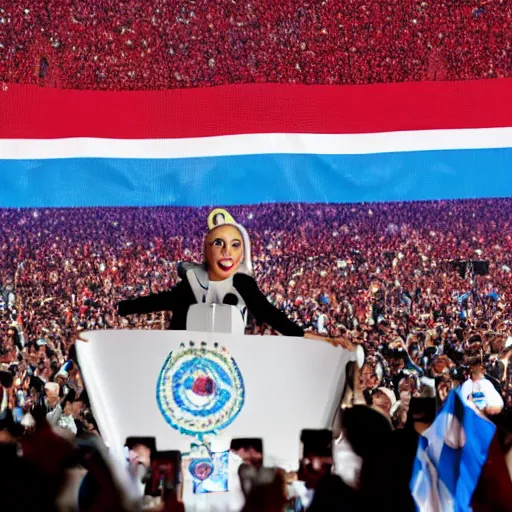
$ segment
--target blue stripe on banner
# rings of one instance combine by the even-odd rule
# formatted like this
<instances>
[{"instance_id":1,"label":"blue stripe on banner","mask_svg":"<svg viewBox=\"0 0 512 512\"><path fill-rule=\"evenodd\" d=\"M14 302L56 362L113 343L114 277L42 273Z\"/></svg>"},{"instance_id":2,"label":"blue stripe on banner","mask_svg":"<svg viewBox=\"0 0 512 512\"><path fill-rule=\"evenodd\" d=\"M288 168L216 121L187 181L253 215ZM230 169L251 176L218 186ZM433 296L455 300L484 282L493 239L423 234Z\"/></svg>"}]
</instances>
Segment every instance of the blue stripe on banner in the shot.
<instances>
[{"instance_id":1,"label":"blue stripe on banner","mask_svg":"<svg viewBox=\"0 0 512 512\"><path fill-rule=\"evenodd\" d=\"M96 206L201 206L251 204L265 202L366 202L505 197L512 197L512 148L500 149L431 151L353 155L313 155L279 154L176 159L116 159L82 158L42 160L0 160L0 207L73 207Z\"/></svg>"}]
</instances>

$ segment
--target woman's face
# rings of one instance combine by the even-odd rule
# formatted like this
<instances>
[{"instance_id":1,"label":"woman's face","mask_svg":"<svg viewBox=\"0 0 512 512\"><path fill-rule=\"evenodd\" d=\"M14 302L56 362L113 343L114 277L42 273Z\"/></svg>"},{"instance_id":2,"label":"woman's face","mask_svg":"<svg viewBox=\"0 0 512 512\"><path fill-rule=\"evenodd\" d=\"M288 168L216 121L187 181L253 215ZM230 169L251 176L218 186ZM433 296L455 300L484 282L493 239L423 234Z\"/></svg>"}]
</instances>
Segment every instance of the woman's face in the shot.
<instances>
[{"instance_id":1,"label":"woman's face","mask_svg":"<svg viewBox=\"0 0 512 512\"><path fill-rule=\"evenodd\" d=\"M364 389L373 389L378 386L379 381L375 373L375 369L366 363L363 367L361 374L361 384Z\"/></svg>"},{"instance_id":2,"label":"woman's face","mask_svg":"<svg viewBox=\"0 0 512 512\"><path fill-rule=\"evenodd\" d=\"M382 409L383 410L388 414L390 413L391 407L392 405L390 400L386 394L382 392L378 391L372 396L372 404Z\"/></svg>"},{"instance_id":3,"label":"woman's face","mask_svg":"<svg viewBox=\"0 0 512 512\"><path fill-rule=\"evenodd\" d=\"M243 257L243 244L242 237L238 229L230 225L223 225L212 230L208 235L205 242L205 256L208 268L209 279L213 281L220 281L226 279L235 273L239 267Z\"/></svg>"}]
</instances>

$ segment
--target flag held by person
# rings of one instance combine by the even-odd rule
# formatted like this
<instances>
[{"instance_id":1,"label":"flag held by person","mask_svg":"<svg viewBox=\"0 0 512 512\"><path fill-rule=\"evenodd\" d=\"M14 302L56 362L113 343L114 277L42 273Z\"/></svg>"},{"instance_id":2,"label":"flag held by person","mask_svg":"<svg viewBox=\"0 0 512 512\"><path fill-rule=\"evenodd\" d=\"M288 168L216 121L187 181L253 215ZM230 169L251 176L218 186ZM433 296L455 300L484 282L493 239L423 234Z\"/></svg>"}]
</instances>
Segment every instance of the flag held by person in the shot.
<instances>
[{"instance_id":1,"label":"flag held by person","mask_svg":"<svg viewBox=\"0 0 512 512\"><path fill-rule=\"evenodd\" d=\"M479 480L482 469L487 459L489 448L496 429L494 425L463 399L459 389L451 392L433 424L420 436L410 487L417 508L423 512L466 512L471 509L471 500Z\"/></svg>"}]
</instances>

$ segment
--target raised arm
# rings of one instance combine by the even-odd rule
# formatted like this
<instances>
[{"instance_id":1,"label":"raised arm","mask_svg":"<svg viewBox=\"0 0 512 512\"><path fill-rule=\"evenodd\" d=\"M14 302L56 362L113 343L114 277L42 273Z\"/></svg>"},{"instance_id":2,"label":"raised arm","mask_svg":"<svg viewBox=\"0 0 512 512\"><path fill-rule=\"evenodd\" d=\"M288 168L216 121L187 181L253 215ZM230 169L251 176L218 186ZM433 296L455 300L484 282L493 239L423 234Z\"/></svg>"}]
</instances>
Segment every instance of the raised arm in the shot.
<instances>
[{"instance_id":1,"label":"raised arm","mask_svg":"<svg viewBox=\"0 0 512 512\"><path fill-rule=\"evenodd\" d=\"M306 332L300 327L289 319L282 311L273 306L261 292L254 278L242 273L234 275L233 284L244 300L249 310L259 322L263 322L269 325L281 335L288 336L304 337L308 339L323 341L339 346L351 351L355 350L355 346L347 339L343 337L334 338Z\"/></svg>"},{"instance_id":2,"label":"raised arm","mask_svg":"<svg viewBox=\"0 0 512 512\"><path fill-rule=\"evenodd\" d=\"M259 322L268 324L279 333L286 336L304 337L304 330L290 320L284 313L272 305L262 293L259 288L255 280L250 276L243 274L236 274L233 279L233 284L244 300L249 310Z\"/></svg>"},{"instance_id":3,"label":"raised arm","mask_svg":"<svg viewBox=\"0 0 512 512\"><path fill-rule=\"evenodd\" d=\"M118 313L121 317L136 314L146 314L163 311L172 311L179 307L183 307L184 304L191 304L195 303L195 298L190 287L186 281L182 281L170 290L133 299L122 301L117 304Z\"/></svg>"}]
</instances>

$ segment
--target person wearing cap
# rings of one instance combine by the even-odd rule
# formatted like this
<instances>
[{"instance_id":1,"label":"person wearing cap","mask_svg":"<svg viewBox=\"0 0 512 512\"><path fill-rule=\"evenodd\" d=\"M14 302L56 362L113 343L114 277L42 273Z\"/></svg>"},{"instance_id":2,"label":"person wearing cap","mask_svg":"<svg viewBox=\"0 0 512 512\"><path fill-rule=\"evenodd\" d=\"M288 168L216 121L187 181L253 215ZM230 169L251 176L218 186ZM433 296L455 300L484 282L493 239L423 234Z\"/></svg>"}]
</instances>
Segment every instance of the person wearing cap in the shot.
<instances>
[{"instance_id":1,"label":"person wearing cap","mask_svg":"<svg viewBox=\"0 0 512 512\"><path fill-rule=\"evenodd\" d=\"M237 307L245 323L249 310L258 322L268 324L281 335L303 337L311 339L326 340L334 344L348 346L345 338L331 338L307 333L267 300L260 290L253 276L250 239L247 232L225 209L213 209L208 218L208 231L204 243L204 260L202 264L184 263L178 264L178 271L181 281L171 290L130 300L121 301L118 305L118 312L121 317L136 314L145 314L163 311L172 311L171 330L186 330L186 320L189 307L194 304L227 304Z\"/></svg>"}]
</instances>

